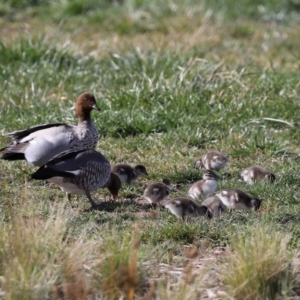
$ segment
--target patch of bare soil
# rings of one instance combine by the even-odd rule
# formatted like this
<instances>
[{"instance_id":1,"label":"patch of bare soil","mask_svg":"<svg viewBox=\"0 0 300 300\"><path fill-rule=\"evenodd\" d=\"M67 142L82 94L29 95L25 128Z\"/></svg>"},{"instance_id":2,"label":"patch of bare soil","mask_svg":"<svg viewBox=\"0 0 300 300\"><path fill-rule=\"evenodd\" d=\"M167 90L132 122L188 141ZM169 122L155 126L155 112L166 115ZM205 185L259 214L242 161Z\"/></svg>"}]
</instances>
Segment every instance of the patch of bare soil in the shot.
<instances>
[{"instance_id":1,"label":"patch of bare soil","mask_svg":"<svg viewBox=\"0 0 300 300\"><path fill-rule=\"evenodd\" d=\"M222 299L226 298L230 300L230 296L224 291L224 285L221 278L220 273L221 268L224 268L224 260L230 253L229 247L217 247L209 250L207 249L198 249L191 245L187 245L185 248L186 257L178 256L174 256L172 259L172 264L162 263L158 263L155 259L143 263L143 267L149 270L150 276L149 282L150 286L160 282L168 282L168 285L175 289L176 288L181 285L191 285L196 284L197 288L197 294L199 295L199 299Z\"/></svg>"}]
</instances>

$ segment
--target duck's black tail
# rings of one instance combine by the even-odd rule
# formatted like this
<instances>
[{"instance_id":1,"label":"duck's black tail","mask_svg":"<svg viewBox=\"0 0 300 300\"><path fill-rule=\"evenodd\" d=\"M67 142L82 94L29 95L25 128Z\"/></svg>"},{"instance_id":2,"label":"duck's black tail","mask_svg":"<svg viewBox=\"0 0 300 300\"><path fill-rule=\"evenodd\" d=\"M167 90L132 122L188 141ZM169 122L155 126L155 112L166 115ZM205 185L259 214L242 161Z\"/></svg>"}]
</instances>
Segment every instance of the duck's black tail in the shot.
<instances>
[{"instance_id":1,"label":"duck's black tail","mask_svg":"<svg viewBox=\"0 0 300 300\"><path fill-rule=\"evenodd\" d=\"M12 143L1 149L0 150L0 159L9 160L24 160L26 159L24 153L28 144L14 144Z\"/></svg>"},{"instance_id":2,"label":"duck's black tail","mask_svg":"<svg viewBox=\"0 0 300 300\"><path fill-rule=\"evenodd\" d=\"M44 167L40 167L35 173L31 174L31 179L40 180L45 180L50 179L54 177L55 177L74 178L76 175L72 173L63 171L57 170L50 168Z\"/></svg>"},{"instance_id":3,"label":"duck's black tail","mask_svg":"<svg viewBox=\"0 0 300 300\"><path fill-rule=\"evenodd\" d=\"M3 154L1 153L3 149L4 151L5 149L5 148L0 150L0 159L9 160L13 161L16 160L25 160L25 156L24 153L18 153L10 152L6 152L6 154L3 150Z\"/></svg>"}]
</instances>

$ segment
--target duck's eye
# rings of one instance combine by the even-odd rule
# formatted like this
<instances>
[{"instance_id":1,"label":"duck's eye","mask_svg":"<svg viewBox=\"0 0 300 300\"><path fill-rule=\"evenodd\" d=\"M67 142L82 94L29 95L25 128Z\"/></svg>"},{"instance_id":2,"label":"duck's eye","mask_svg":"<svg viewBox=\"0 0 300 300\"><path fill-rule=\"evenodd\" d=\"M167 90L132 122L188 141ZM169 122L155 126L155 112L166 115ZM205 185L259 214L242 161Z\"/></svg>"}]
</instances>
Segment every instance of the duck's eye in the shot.
<instances>
[{"instance_id":1,"label":"duck's eye","mask_svg":"<svg viewBox=\"0 0 300 300\"><path fill-rule=\"evenodd\" d=\"M84 101L87 102L88 100L88 98L84 98Z\"/></svg>"}]
</instances>

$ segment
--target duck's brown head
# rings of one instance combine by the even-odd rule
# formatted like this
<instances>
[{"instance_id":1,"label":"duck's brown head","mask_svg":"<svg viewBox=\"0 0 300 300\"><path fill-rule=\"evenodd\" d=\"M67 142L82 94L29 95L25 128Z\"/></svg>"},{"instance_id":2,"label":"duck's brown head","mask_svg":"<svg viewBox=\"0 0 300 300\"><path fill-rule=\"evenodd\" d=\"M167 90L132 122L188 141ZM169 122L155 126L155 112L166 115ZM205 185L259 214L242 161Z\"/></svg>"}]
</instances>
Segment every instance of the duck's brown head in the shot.
<instances>
[{"instance_id":1,"label":"duck's brown head","mask_svg":"<svg viewBox=\"0 0 300 300\"><path fill-rule=\"evenodd\" d=\"M94 109L101 111L99 110L101 110L97 104L95 98L93 94L89 93L84 93L80 95L79 95L76 101L75 109L76 117L81 121L89 120L90 118L90 112Z\"/></svg>"}]
</instances>

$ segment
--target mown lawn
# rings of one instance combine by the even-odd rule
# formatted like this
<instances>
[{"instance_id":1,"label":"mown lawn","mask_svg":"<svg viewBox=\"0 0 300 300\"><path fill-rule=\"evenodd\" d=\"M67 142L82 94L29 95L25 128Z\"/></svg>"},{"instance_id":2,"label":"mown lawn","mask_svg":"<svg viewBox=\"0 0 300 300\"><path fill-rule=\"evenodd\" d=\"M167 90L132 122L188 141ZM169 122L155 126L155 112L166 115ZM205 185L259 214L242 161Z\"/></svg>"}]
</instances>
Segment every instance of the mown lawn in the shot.
<instances>
[{"instance_id":1,"label":"mown lawn","mask_svg":"<svg viewBox=\"0 0 300 300\"><path fill-rule=\"evenodd\" d=\"M93 92L102 111L92 115L100 136L97 148L113 163L145 164L150 175L139 179L135 185L122 187L120 202L107 201L104 211L81 212L90 205L85 197L72 197L79 210L72 209L60 190L40 182L30 181L28 176L36 169L23 162L0 161L0 299L208 299L295 299L300 296L299 262L300 214L300 150L300 106L300 6L297 0L239 1L234 0L212 1L176 0L170 1L146 0L98 1L0 0L0 97L1 124L0 149L10 142L4 133L47 122L76 122L73 108L76 97L84 91ZM263 200L260 212L238 211L225 213L222 218L215 220L200 219L183 222L164 209L157 212L140 200L147 181L169 178L174 186L170 197L185 196L190 185L202 177L202 172L194 169L194 161L211 148L227 153L231 161L224 171L232 176L220 176L219 188L239 188ZM274 184L260 183L250 186L240 180L239 173L243 168L259 164L270 170L278 177ZM93 194L94 200L103 201L108 192L102 189Z\"/></svg>"}]
</instances>

